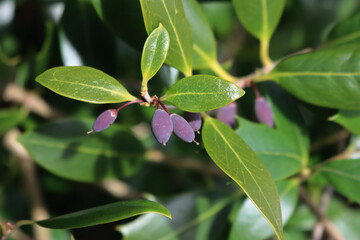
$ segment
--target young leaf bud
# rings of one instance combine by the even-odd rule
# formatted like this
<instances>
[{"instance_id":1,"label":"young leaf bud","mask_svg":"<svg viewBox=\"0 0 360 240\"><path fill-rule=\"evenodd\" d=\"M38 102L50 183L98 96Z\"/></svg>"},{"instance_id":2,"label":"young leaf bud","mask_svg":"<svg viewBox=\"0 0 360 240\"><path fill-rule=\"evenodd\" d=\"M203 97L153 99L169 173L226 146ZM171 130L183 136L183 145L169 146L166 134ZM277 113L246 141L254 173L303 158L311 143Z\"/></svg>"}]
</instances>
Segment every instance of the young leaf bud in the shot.
<instances>
[{"instance_id":1,"label":"young leaf bud","mask_svg":"<svg viewBox=\"0 0 360 240\"><path fill-rule=\"evenodd\" d=\"M190 142L194 141L195 135L193 129L187 121L182 117L174 113L170 115L171 120L173 124L173 130L175 135L181 139L186 142Z\"/></svg>"},{"instance_id":2,"label":"young leaf bud","mask_svg":"<svg viewBox=\"0 0 360 240\"><path fill-rule=\"evenodd\" d=\"M264 123L271 127L275 126L274 125L274 121L272 111L269 104L268 103L263 97L257 97L255 101L255 113L257 118L260 123Z\"/></svg>"},{"instance_id":3,"label":"young leaf bud","mask_svg":"<svg viewBox=\"0 0 360 240\"><path fill-rule=\"evenodd\" d=\"M199 113L184 112L184 117L188 122L194 131L200 133L199 131L202 125L202 123L201 114Z\"/></svg>"},{"instance_id":4,"label":"young leaf bud","mask_svg":"<svg viewBox=\"0 0 360 240\"><path fill-rule=\"evenodd\" d=\"M235 127L235 119L237 112L237 104L236 102L232 102L232 103L218 109L217 115L217 119L222 122L226 124L231 127Z\"/></svg>"},{"instance_id":5,"label":"young leaf bud","mask_svg":"<svg viewBox=\"0 0 360 240\"><path fill-rule=\"evenodd\" d=\"M165 111L161 109L157 109L154 114L152 120L152 130L154 135L158 142L163 144L165 146L171 135L173 130L173 124L168 113Z\"/></svg>"},{"instance_id":6,"label":"young leaf bud","mask_svg":"<svg viewBox=\"0 0 360 240\"><path fill-rule=\"evenodd\" d=\"M110 126L116 119L117 117L117 113L116 109L109 109L100 114L95 121L93 125L93 129L95 132L99 132L104 130Z\"/></svg>"}]
</instances>

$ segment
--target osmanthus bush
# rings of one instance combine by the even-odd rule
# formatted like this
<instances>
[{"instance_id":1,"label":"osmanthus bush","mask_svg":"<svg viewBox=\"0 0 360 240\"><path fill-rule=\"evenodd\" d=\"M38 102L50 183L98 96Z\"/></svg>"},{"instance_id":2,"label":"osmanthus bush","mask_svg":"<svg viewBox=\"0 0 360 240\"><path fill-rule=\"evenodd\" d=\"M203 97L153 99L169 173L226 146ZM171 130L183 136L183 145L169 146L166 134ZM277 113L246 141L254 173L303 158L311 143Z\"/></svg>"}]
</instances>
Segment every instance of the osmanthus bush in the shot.
<instances>
[{"instance_id":1,"label":"osmanthus bush","mask_svg":"<svg viewBox=\"0 0 360 240\"><path fill-rule=\"evenodd\" d=\"M38 176L45 188L44 196L49 206L58 204L51 195L70 195L66 204L77 206L65 212L56 208L50 209L54 217L43 220L23 220L3 210L7 202L0 201L1 230L5 240L17 227L32 224L52 229L71 229L76 239L82 239L76 229L86 230L91 226L113 223L124 239L358 239L360 219L360 160L357 154L360 128L360 11L356 0L330 1L331 11L321 1L251 0L214 1L178 0L71 0L35 5L44 11L45 39L38 54L28 53L27 59L34 59L29 81L19 79L26 60L18 60L15 83L20 86L35 86L49 104L62 111L62 116L47 122L31 115L15 108L4 110L0 114L0 132L7 132L18 126L25 132L16 139L43 170ZM83 200L78 200L68 188L78 181L102 187L114 195L105 205L92 204L86 210L82 202L92 198L101 199L100 194L83 193ZM0 48L4 68L15 58ZM124 187L129 190L119 198L113 193ZM114 188L105 187L110 179L116 183ZM95 240L105 237L94 234ZM229 60L220 64L219 58Z\"/></svg>"}]
</instances>

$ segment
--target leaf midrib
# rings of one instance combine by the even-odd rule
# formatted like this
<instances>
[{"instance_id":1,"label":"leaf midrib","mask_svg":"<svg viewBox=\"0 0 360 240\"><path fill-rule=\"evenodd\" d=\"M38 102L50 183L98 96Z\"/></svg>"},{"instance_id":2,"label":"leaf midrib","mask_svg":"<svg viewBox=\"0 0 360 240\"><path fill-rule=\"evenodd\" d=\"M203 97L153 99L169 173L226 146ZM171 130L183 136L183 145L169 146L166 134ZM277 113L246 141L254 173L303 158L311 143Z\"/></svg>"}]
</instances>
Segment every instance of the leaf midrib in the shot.
<instances>
[{"instance_id":1,"label":"leaf midrib","mask_svg":"<svg viewBox=\"0 0 360 240\"><path fill-rule=\"evenodd\" d=\"M354 180L360 182L360 177L357 177L355 176L341 171L327 167L323 167L322 169L321 167L321 171L329 172L341 176Z\"/></svg>"},{"instance_id":2,"label":"leaf midrib","mask_svg":"<svg viewBox=\"0 0 360 240\"><path fill-rule=\"evenodd\" d=\"M186 56L185 58L185 54L177 32L177 30L171 18L170 14L166 5L164 1L165 0L161 0L162 3L167 14L169 21L170 24L173 29L174 33L175 34L177 43L178 43L181 54L182 57L186 66L186 71L185 75L188 75L188 71L191 71L191 68L189 63L188 62Z\"/></svg>"},{"instance_id":3,"label":"leaf midrib","mask_svg":"<svg viewBox=\"0 0 360 240\"><path fill-rule=\"evenodd\" d=\"M210 123L218 133L223 140L228 146L233 153L234 153L237 158L251 177L258 188L260 193L261 193L274 219L275 221L276 219L276 217L274 213L270 204L264 196L265 196L258 183L253 176L249 170L243 162L239 156L231 146L230 144L225 137L212 121L212 120L207 119ZM268 220L269 224L273 226L274 230L278 228L277 227L273 225L271 221L269 220L265 214L261 214ZM240 185L242 185L241 184L223 169L224 172L236 182ZM252 198L249 197L249 198L254 204L259 211L262 212L261 208L260 210L256 203L253 202ZM281 240L280 234L281 233L276 230L276 234ZM249 196L246 190L246 189L243 188L243 191Z\"/></svg>"},{"instance_id":4,"label":"leaf midrib","mask_svg":"<svg viewBox=\"0 0 360 240\"><path fill-rule=\"evenodd\" d=\"M266 0L262 0L262 12L263 20L262 18L263 26L263 38L266 39L268 38L268 33L267 29L268 31L267 16L267 7Z\"/></svg>"},{"instance_id":5,"label":"leaf midrib","mask_svg":"<svg viewBox=\"0 0 360 240\"><path fill-rule=\"evenodd\" d=\"M303 71L305 72L279 72L271 73L267 75L264 75L264 77L273 78L280 77L284 77L303 76L322 76L327 77L332 76L349 77L356 76L360 76L360 72L307 72Z\"/></svg>"},{"instance_id":6,"label":"leaf midrib","mask_svg":"<svg viewBox=\"0 0 360 240\"><path fill-rule=\"evenodd\" d=\"M162 97L163 100L164 98L164 100L169 98L170 97L182 96L191 95L217 95L221 94L222 95L230 93L236 93L236 91L225 91L221 92L187 92L179 93L169 94Z\"/></svg>"},{"instance_id":7,"label":"leaf midrib","mask_svg":"<svg viewBox=\"0 0 360 240\"><path fill-rule=\"evenodd\" d=\"M129 94L125 94L119 91L114 91L116 90L109 89L102 87L92 85L88 85L83 83L75 82L60 80L53 78L51 79L47 79L50 81L55 81L63 83L66 83L72 85L77 85L86 87L100 90L109 92L113 95L117 95L125 97L125 96ZM41 80L39 80L37 81L43 83L41 84L48 85ZM52 90L54 89L53 87Z\"/></svg>"},{"instance_id":8,"label":"leaf midrib","mask_svg":"<svg viewBox=\"0 0 360 240\"><path fill-rule=\"evenodd\" d=\"M264 151L260 152L256 152L257 155L267 155L282 156L294 159L295 160L300 162L300 163L302 162L302 158L301 157L294 154L289 153L275 152L271 152Z\"/></svg>"}]
</instances>

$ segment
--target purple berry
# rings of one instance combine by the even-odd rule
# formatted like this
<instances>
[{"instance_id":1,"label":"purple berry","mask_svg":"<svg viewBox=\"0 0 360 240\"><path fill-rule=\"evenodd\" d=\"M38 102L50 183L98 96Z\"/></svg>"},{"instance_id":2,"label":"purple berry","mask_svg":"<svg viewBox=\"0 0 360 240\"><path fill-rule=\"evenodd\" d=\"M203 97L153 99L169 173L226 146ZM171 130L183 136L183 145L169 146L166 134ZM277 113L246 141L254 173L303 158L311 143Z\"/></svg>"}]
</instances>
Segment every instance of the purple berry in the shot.
<instances>
[{"instance_id":1,"label":"purple berry","mask_svg":"<svg viewBox=\"0 0 360 240\"><path fill-rule=\"evenodd\" d=\"M93 125L93 129L95 132L99 132L104 130L107 128L116 120L117 116L117 110L115 109L109 109L100 114L95 121Z\"/></svg>"},{"instance_id":2,"label":"purple berry","mask_svg":"<svg viewBox=\"0 0 360 240\"><path fill-rule=\"evenodd\" d=\"M174 113L170 115L171 120L173 124L173 130L175 135L181 139L186 142L190 142L194 141L195 135L193 129L187 121L182 117Z\"/></svg>"},{"instance_id":3,"label":"purple berry","mask_svg":"<svg viewBox=\"0 0 360 240\"><path fill-rule=\"evenodd\" d=\"M274 121L272 111L269 104L268 103L263 97L257 97L255 101L255 113L257 118L260 123L264 123L271 127L275 126L274 125Z\"/></svg>"},{"instance_id":4,"label":"purple berry","mask_svg":"<svg viewBox=\"0 0 360 240\"><path fill-rule=\"evenodd\" d=\"M202 125L202 123L201 114L199 113L184 112L184 116L186 120L187 120L191 127L192 127L193 131L200 133L199 131Z\"/></svg>"},{"instance_id":5,"label":"purple berry","mask_svg":"<svg viewBox=\"0 0 360 240\"><path fill-rule=\"evenodd\" d=\"M217 119L222 122L226 124L231 127L235 127L235 119L237 112L237 104L236 102L232 102L232 103L218 109L217 115Z\"/></svg>"},{"instance_id":6,"label":"purple berry","mask_svg":"<svg viewBox=\"0 0 360 240\"><path fill-rule=\"evenodd\" d=\"M173 124L168 113L165 111L161 109L157 109L154 114L152 120L152 130L154 135L158 142L163 144L165 146L171 135L173 130Z\"/></svg>"}]
</instances>

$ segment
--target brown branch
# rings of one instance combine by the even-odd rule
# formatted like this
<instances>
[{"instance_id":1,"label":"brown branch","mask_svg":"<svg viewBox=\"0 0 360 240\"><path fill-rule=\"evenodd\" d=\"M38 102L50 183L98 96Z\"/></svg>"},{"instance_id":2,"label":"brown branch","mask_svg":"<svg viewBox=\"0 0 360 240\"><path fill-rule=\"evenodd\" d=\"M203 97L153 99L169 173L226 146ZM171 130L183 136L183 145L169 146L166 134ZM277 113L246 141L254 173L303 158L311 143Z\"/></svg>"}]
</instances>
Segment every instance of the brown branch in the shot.
<instances>
[{"instance_id":1,"label":"brown branch","mask_svg":"<svg viewBox=\"0 0 360 240\"><path fill-rule=\"evenodd\" d=\"M287 58L302 54L307 53L312 51L314 49L309 48L305 48L307 49L304 49L286 56L275 61L268 65L263 67L264 68L259 69L253 73L250 74L242 77L239 77L235 83L237 85L242 88L248 87L250 86L250 82L254 80L256 78L262 75L265 75L269 73L283 60Z\"/></svg>"},{"instance_id":2,"label":"brown branch","mask_svg":"<svg viewBox=\"0 0 360 240\"><path fill-rule=\"evenodd\" d=\"M322 196L321 204L319 208L319 211L323 214L325 214L331 199L334 189L330 186L327 186ZM321 240L323 236L325 229L323 222L319 221L318 221L313 230L312 236L312 240Z\"/></svg>"},{"instance_id":3,"label":"brown branch","mask_svg":"<svg viewBox=\"0 0 360 240\"><path fill-rule=\"evenodd\" d=\"M109 180L98 184L98 186L99 186L108 192L113 196L119 198L131 200L134 199L144 198L144 194L140 192L139 192L132 188L126 183L122 181L118 180Z\"/></svg>"},{"instance_id":4,"label":"brown branch","mask_svg":"<svg viewBox=\"0 0 360 240\"><path fill-rule=\"evenodd\" d=\"M319 222L321 222L324 227L325 230L330 237L336 240L346 240L335 226L325 215L320 209L320 208L316 206L313 202L311 198L303 187L299 186L299 192L300 198L309 208L317 218Z\"/></svg>"},{"instance_id":5,"label":"brown branch","mask_svg":"<svg viewBox=\"0 0 360 240\"><path fill-rule=\"evenodd\" d=\"M44 203L39 186L39 183L37 177L35 165L32 159L25 149L21 144L16 141L16 139L21 133L17 130L13 130L4 135L4 145L10 152L16 156L19 161L19 165L21 168L22 175L24 180L24 185L28 195L31 208L31 218L34 220L40 220L45 219L50 217L44 205ZM50 239L50 233L48 229L41 227L37 225L33 225L35 239L40 240L46 240Z\"/></svg>"},{"instance_id":6,"label":"brown branch","mask_svg":"<svg viewBox=\"0 0 360 240\"><path fill-rule=\"evenodd\" d=\"M6 87L3 94L3 98L5 101L14 102L18 103L25 107L27 110L35 113L45 118L56 118L64 115L47 104L48 103L44 100L38 95L32 92L26 90L12 83L11 83L6 86Z\"/></svg>"},{"instance_id":7,"label":"brown branch","mask_svg":"<svg viewBox=\"0 0 360 240\"><path fill-rule=\"evenodd\" d=\"M311 145L311 147L310 152L312 153L320 150L328 146L344 140L350 137L351 135L352 134L348 131L346 130L342 130L338 132L337 132L334 134L329 136L322 140Z\"/></svg>"}]
</instances>

